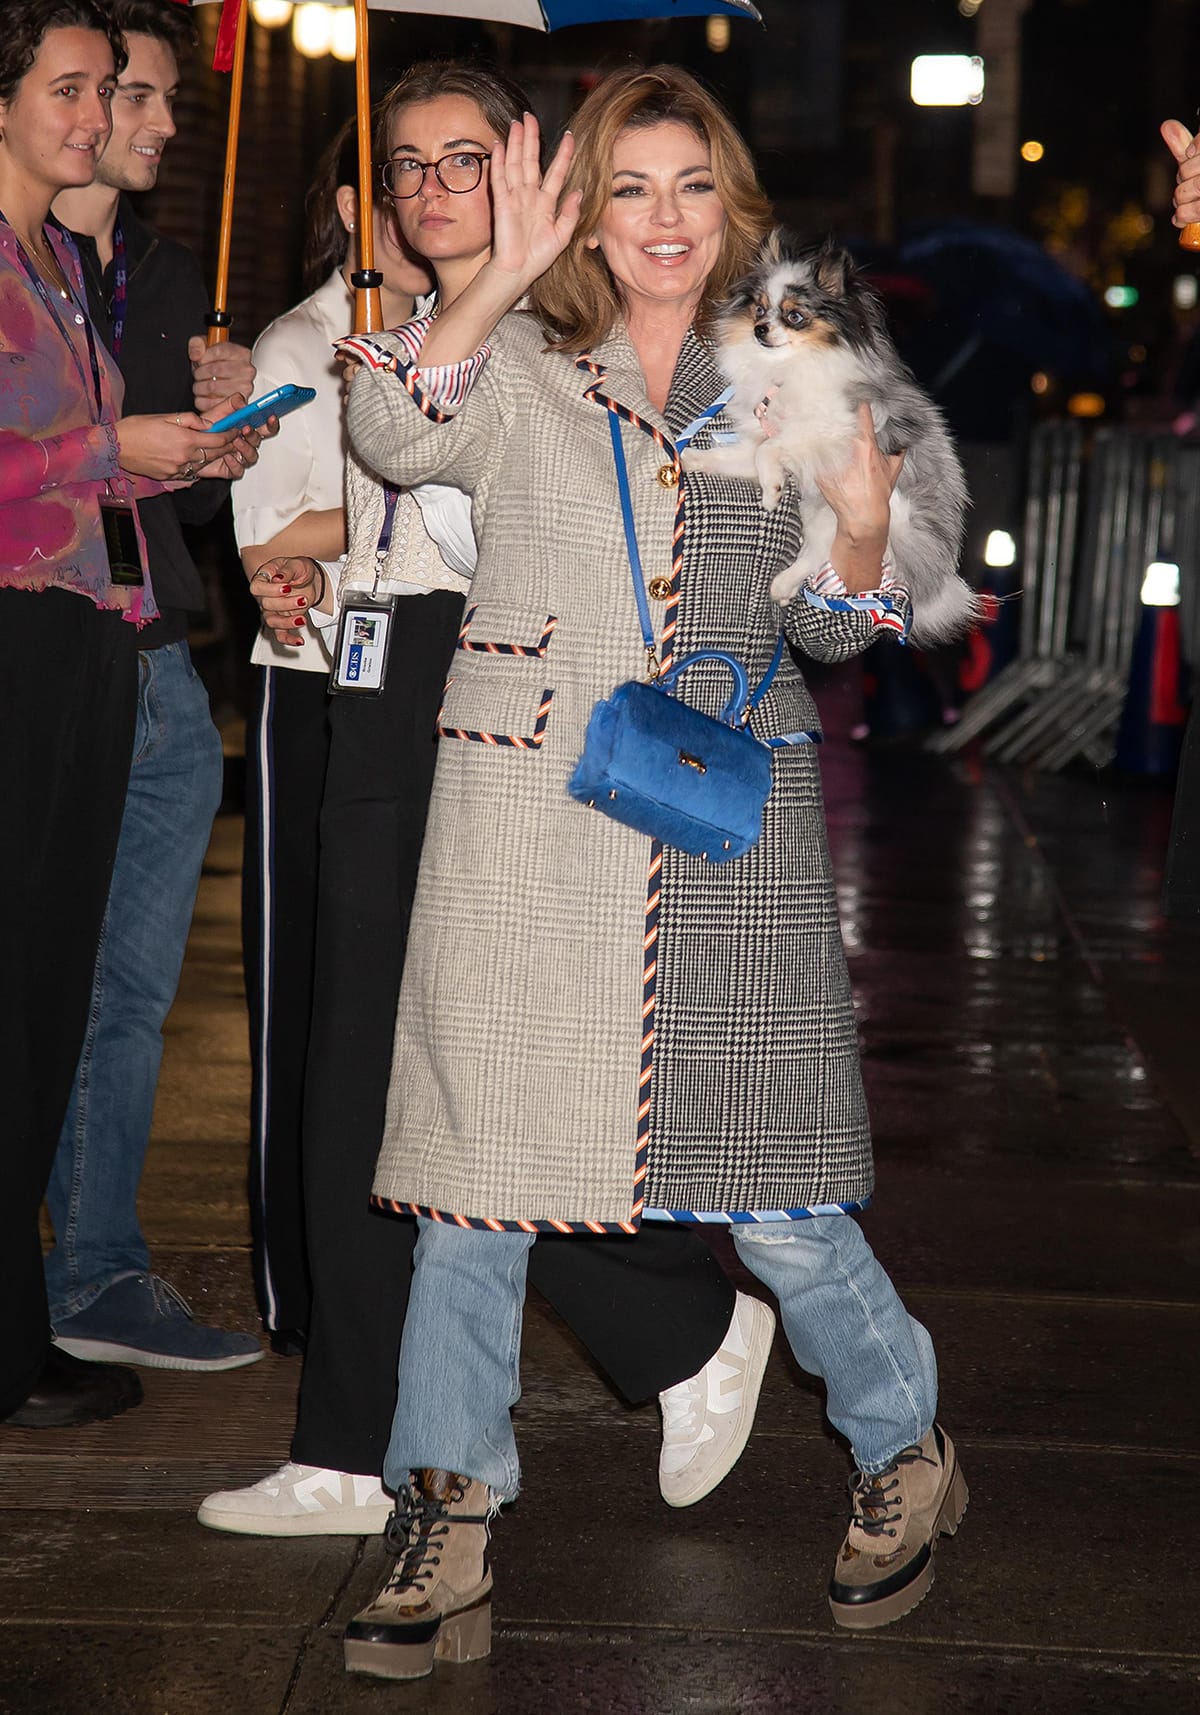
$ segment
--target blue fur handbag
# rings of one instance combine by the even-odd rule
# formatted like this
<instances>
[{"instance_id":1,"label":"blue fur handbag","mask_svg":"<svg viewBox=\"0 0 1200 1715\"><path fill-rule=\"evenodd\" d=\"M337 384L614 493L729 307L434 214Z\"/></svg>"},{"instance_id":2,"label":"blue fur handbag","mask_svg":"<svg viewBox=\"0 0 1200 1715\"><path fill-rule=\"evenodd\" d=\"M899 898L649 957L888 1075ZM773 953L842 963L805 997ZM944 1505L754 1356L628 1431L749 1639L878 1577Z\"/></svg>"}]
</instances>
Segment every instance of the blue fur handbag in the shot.
<instances>
[{"instance_id":1,"label":"blue fur handbag","mask_svg":"<svg viewBox=\"0 0 1200 1715\"><path fill-rule=\"evenodd\" d=\"M619 417L610 409L609 422L634 593L651 676L648 682L627 681L593 707L586 732L583 753L567 785L571 796L616 821L682 851L719 864L740 857L758 842L772 779L770 750L749 731L750 716L767 691L785 651L782 634L769 670L751 695L746 667L735 657L719 650L699 650L659 674L642 564L637 544ZM679 678L692 664L704 660L720 661L733 674L733 692L718 718L683 703L674 693ZM728 391L684 432L677 449L727 401Z\"/></svg>"},{"instance_id":2,"label":"blue fur handbag","mask_svg":"<svg viewBox=\"0 0 1200 1715\"><path fill-rule=\"evenodd\" d=\"M743 856L760 838L764 806L771 790L771 753L745 727L750 690L745 668L735 657L719 651L697 651L651 682L628 681L595 705L589 720L582 756L567 786L571 795L613 819L683 851L719 863ZM733 672L734 689L720 717L714 718L679 701L673 690L682 672L704 658L721 662Z\"/></svg>"}]
</instances>

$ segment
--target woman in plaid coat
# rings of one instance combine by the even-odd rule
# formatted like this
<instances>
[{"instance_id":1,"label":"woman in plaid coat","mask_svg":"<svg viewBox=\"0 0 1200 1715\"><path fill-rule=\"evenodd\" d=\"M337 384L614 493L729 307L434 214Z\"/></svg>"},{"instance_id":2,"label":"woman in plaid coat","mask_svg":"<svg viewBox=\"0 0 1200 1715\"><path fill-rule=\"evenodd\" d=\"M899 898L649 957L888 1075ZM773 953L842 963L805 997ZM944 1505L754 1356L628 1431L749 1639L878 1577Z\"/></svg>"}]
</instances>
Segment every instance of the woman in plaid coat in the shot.
<instances>
[{"instance_id":1,"label":"woman in plaid coat","mask_svg":"<svg viewBox=\"0 0 1200 1715\"><path fill-rule=\"evenodd\" d=\"M464 1660L487 1649L486 1512L519 1485L512 1424L526 1255L539 1231L634 1231L643 1219L730 1221L743 1262L776 1293L796 1359L827 1382L829 1415L856 1457L854 1514L829 1591L836 1619L859 1628L895 1620L926 1593L937 1532L956 1528L967 1494L949 1441L934 1423L936 1369L928 1333L908 1316L852 1217L872 1191L869 1135L813 745L818 719L800 672L787 656L752 722L772 750L773 782L760 842L742 858L717 866L656 843L571 800L566 789L593 705L645 666L614 470L608 419L619 419L659 659L717 647L739 656L756 685L768 671L779 635L820 660L844 660L908 617L904 590L881 588L894 475L865 428L852 468L827 494L840 523L831 556L838 599L800 596L781 612L768 597L772 575L795 558L802 525L790 498L769 515L749 484L681 472L680 449L721 432L720 383L705 329L712 307L749 265L770 214L745 147L721 109L686 73L663 67L614 73L589 96L566 143L542 181L532 121L493 151L494 256L441 320L347 342L362 366L350 396L349 431L366 464L396 483L451 482L470 493L480 558L441 714L439 760L397 1023L389 1111L375 1194L422 1223L386 1475L403 1500L390 1534L398 1567L379 1598L347 1629L347 1665L397 1678L428 1671L435 1651ZM725 670L703 662L684 679L686 699L715 714L729 695ZM509 312L533 285L532 310Z\"/></svg>"}]
</instances>

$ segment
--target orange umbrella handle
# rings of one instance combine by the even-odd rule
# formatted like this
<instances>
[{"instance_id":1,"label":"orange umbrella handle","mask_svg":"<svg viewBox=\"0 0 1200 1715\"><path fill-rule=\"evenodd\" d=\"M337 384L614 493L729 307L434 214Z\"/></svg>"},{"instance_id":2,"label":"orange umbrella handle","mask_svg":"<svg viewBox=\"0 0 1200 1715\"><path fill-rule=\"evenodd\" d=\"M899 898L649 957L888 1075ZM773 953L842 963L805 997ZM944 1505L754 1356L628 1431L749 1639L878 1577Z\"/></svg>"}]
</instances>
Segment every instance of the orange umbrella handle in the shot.
<instances>
[{"instance_id":1,"label":"orange umbrella handle","mask_svg":"<svg viewBox=\"0 0 1200 1715\"><path fill-rule=\"evenodd\" d=\"M235 186L250 0L243 0L238 14L231 75L230 98L217 269L213 308L204 318L208 329L207 341L210 346L228 341L233 318L228 309L228 289Z\"/></svg>"},{"instance_id":2,"label":"orange umbrella handle","mask_svg":"<svg viewBox=\"0 0 1200 1715\"><path fill-rule=\"evenodd\" d=\"M1181 248L1191 251L1200 251L1200 223L1190 223L1181 230L1178 241Z\"/></svg>"},{"instance_id":3,"label":"orange umbrella handle","mask_svg":"<svg viewBox=\"0 0 1200 1715\"><path fill-rule=\"evenodd\" d=\"M359 182L359 199L357 229L359 267L350 276L355 290L355 333L378 331L383 325L380 289L383 283L383 273L375 267L373 215L373 121L370 86L368 24L368 0L354 0L356 31L356 80Z\"/></svg>"}]
</instances>

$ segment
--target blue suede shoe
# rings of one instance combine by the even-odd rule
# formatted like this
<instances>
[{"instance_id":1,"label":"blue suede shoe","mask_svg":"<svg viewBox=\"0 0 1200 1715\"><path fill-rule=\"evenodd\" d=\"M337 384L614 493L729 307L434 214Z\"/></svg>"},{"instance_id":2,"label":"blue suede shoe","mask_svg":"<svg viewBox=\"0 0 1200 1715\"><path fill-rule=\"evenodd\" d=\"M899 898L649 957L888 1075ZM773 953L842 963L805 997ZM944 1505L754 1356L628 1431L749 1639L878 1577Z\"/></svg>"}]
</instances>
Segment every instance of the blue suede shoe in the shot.
<instances>
[{"instance_id":1,"label":"blue suede shoe","mask_svg":"<svg viewBox=\"0 0 1200 1715\"><path fill-rule=\"evenodd\" d=\"M122 1362L150 1367L190 1371L221 1371L249 1365L263 1357L263 1349L255 1336L198 1325L187 1302L167 1281L150 1274L131 1272L117 1276L92 1304L55 1324L53 1332L56 1345L79 1359L98 1362Z\"/></svg>"}]
</instances>

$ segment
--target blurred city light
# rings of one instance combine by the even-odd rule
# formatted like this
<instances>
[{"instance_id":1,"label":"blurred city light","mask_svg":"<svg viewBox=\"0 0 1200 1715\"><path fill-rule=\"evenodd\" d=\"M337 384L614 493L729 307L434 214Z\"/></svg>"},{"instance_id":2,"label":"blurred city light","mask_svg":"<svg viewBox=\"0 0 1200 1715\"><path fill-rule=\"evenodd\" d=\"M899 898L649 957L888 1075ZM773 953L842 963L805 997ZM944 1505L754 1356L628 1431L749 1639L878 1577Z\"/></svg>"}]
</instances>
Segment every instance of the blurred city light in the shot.
<instances>
[{"instance_id":1,"label":"blurred city light","mask_svg":"<svg viewBox=\"0 0 1200 1715\"><path fill-rule=\"evenodd\" d=\"M914 58L911 64L910 93L914 104L925 106L952 106L975 105L981 101L984 93L984 63L978 56L956 55L922 55Z\"/></svg>"},{"instance_id":2,"label":"blurred city light","mask_svg":"<svg viewBox=\"0 0 1200 1715\"><path fill-rule=\"evenodd\" d=\"M1031 139L1022 144L1019 151L1022 159L1028 163L1036 163L1043 159L1045 152L1044 145L1039 141Z\"/></svg>"},{"instance_id":3,"label":"blurred city light","mask_svg":"<svg viewBox=\"0 0 1200 1715\"><path fill-rule=\"evenodd\" d=\"M1045 372L1037 371L1031 377L1030 382L1031 390L1037 395L1041 396L1048 392L1050 387L1050 378Z\"/></svg>"},{"instance_id":4,"label":"blurred city light","mask_svg":"<svg viewBox=\"0 0 1200 1715\"><path fill-rule=\"evenodd\" d=\"M1112 285L1105 290L1104 299L1106 306L1116 309L1133 308L1139 301L1139 293L1137 288L1126 285Z\"/></svg>"},{"instance_id":5,"label":"blurred city light","mask_svg":"<svg viewBox=\"0 0 1200 1715\"><path fill-rule=\"evenodd\" d=\"M353 62L356 54L356 22L353 7L339 7L332 15L330 52L335 59L344 62Z\"/></svg>"},{"instance_id":6,"label":"blurred city light","mask_svg":"<svg viewBox=\"0 0 1200 1715\"><path fill-rule=\"evenodd\" d=\"M709 50L715 54L722 54L728 49L731 34L729 17L725 15L713 15L706 20L706 44Z\"/></svg>"},{"instance_id":7,"label":"blurred city light","mask_svg":"<svg viewBox=\"0 0 1200 1715\"><path fill-rule=\"evenodd\" d=\"M1175 308L1183 310L1189 310L1195 307L1200 296L1200 289L1195 275L1184 275L1175 277L1172 287L1172 301Z\"/></svg>"},{"instance_id":8,"label":"blurred city light","mask_svg":"<svg viewBox=\"0 0 1200 1715\"><path fill-rule=\"evenodd\" d=\"M304 57L319 58L329 53L332 45L333 12L331 7L316 0L307 0L295 8L292 20L292 37L294 46Z\"/></svg>"},{"instance_id":9,"label":"blurred city light","mask_svg":"<svg viewBox=\"0 0 1200 1715\"><path fill-rule=\"evenodd\" d=\"M291 19L293 12L293 0L251 0L251 14L255 22L260 26L267 29L274 29L286 25Z\"/></svg>"},{"instance_id":10,"label":"blurred city light","mask_svg":"<svg viewBox=\"0 0 1200 1715\"><path fill-rule=\"evenodd\" d=\"M1163 606L1176 606L1180 604L1180 590L1179 586L1180 570L1178 564L1166 562L1152 562L1147 567L1141 591L1141 601L1144 605Z\"/></svg>"},{"instance_id":11,"label":"blurred city light","mask_svg":"<svg viewBox=\"0 0 1200 1715\"><path fill-rule=\"evenodd\" d=\"M987 536L984 549L984 562L988 567L999 568L1010 567L1015 563L1017 555L1017 544L1012 535L1003 530L992 530Z\"/></svg>"},{"instance_id":12,"label":"blurred city light","mask_svg":"<svg viewBox=\"0 0 1200 1715\"><path fill-rule=\"evenodd\" d=\"M1068 414L1082 418L1097 418L1103 415L1105 410L1105 402L1103 396L1098 393L1083 392L1072 395L1068 400L1067 405Z\"/></svg>"}]
</instances>

